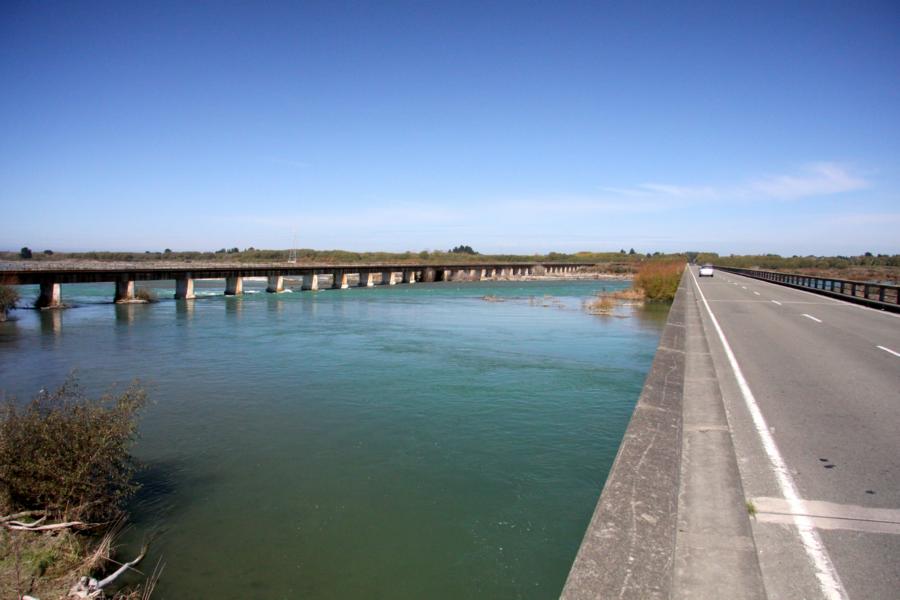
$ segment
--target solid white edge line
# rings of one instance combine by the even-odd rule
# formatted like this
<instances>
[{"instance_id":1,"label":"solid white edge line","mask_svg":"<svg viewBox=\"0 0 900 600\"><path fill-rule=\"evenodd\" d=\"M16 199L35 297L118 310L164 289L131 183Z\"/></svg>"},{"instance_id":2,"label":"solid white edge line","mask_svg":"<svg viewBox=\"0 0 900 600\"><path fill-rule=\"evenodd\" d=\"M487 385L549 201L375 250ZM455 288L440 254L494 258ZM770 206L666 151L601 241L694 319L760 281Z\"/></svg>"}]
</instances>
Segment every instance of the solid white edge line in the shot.
<instances>
[{"instance_id":1,"label":"solid white edge line","mask_svg":"<svg viewBox=\"0 0 900 600\"><path fill-rule=\"evenodd\" d=\"M694 283L719 338L759 437L784 498L788 502L802 544L813 564L820 587L825 597L831 600L847 600L847 596L839 577L806 509L787 467L730 346L695 277L691 274Z\"/></svg>"},{"instance_id":2,"label":"solid white edge line","mask_svg":"<svg viewBox=\"0 0 900 600\"><path fill-rule=\"evenodd\" d=\"M900 352L897 352L886 347L880 345L876 346L876 347L898 357L900 357Z\"/></svg>"},{"instance_id":3,"label":"solid white edge line","mask_svg":"<svg viewBox=\"0 0 900 600\"><path fill-rule=\"evenodd\" d=\"M777 305L781 306L782 304L782 303L776 300L771 300L771 302L776 304Z\"/></svg>"},{"instance_id":4,"label":"solid white edge line","mask_svg":"<svg viewBox=\"0 0 900 600\"><path fill-rule=\"evenodd\" d=\"M806 313L802 313L802 317L803 316L814 321L818 323L822 323L822 320L819 319L811 315Z\"/></svg>"}]
</instances>

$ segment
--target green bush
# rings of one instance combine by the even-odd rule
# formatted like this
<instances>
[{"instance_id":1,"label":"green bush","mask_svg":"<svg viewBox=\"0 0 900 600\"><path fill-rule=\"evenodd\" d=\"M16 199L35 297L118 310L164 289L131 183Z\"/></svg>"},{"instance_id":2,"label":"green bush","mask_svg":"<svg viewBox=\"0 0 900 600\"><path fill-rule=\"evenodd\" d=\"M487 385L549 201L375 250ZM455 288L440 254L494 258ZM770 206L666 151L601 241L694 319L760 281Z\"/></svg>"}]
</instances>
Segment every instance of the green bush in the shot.
<instances>
[{"instance_id":1,"label":"green bush","mask_svg":"<svg viewBox=\"0 0 900 600\"><path fill-rule=\"evenodd\" d=\"M123 503L137 488L132 478L136 467L129 450L136 436L136 418L146 399L144 391L136 382L120 393L91 398L84 395L74 377L52 392L41 390L27 405L21 406L11 399L0 410L0 503L4 511L45 510L59 518L101 521L114 518L121 512Z\"/></svg>"}]
</instances>

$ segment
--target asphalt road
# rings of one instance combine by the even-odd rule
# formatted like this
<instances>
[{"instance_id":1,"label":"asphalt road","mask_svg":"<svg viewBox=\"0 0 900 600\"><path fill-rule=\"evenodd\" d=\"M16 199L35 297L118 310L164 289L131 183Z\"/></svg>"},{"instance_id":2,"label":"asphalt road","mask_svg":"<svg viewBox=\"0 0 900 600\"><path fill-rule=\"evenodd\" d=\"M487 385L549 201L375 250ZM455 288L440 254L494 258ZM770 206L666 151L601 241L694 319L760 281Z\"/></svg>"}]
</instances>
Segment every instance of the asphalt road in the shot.
<instances>
[{"instance_id":1,"label":"asphalt road","mask_svg":"<svg viewBox=\"0 0 900 600\"><path fill-rule=\"evenodd\" d=\"M753 533L768 598L900 598L900 316L724 272L717 272L713 278L692 279L715 368L732 433L745 497L752 503ZM801 504L785 502L785 475L778 475L778 460L773 461L773 447ZM815 526L812 536L802 534L800 512ZM829 588L821 569L832 569L838 588ZM751 403L756 405L767 427L760 428ZM735 365L747 385L741 386ZM775 442L767 447L766 436Z\"/></svg>"}]
</instances>

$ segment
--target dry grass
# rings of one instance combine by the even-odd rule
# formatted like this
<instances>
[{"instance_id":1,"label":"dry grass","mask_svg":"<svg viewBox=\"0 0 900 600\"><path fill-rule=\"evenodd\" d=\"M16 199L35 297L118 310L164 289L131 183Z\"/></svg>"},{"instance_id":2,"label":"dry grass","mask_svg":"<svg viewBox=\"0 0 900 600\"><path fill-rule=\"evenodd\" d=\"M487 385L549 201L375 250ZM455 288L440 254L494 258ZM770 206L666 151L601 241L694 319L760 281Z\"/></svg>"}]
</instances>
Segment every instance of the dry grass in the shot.
<instances>
[{"instance_id":1,"label":"dry grass","mask_svg":"<svg viewBox=\"0 0 900 600\"><path fill-rule=\"evenodd\" d=\"M592 300L585 303L585 308L590 314L605 315L612 314L617 304L616 300L608 294L600 294Z\"/></svg>"}]
</instances>

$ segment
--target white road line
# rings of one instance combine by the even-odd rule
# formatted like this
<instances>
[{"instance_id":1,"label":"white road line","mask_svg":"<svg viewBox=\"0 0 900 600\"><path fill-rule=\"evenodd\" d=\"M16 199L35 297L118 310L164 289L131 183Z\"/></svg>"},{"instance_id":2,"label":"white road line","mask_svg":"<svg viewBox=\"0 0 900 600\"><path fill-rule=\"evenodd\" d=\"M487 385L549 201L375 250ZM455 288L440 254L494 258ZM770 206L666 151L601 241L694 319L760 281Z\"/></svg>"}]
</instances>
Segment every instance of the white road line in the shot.
<instances>
[{"instance_id":1,"label":"white road line","mask_svg":"<svg viewBox=\"0 0 900 600\"><path fill-rule=\"evenodd\" d=\"M746 286L742 286L741 285L742 289L747 290L747 287Z\"/></svg>"},{"instance_id":2,"label":"white road line","mask_svg":"<svg viewBox=\"0 0 900 600\"><path fill-rule=\"evenodd\" d=\"M807 511L788 469L779 451L769 428L759 408L732 350L695 277L691 273L695 286L721 342L748 410L751 416L783 496L791 508L794 523L797 527L800 539L814 567L821 591L828 600L847 600L847 596L839 577Z\"/></svg>"},{"instance_id":3,"label":"white road line","mask_svg":"<svg viewBox=\"0 0 900 600\"><path fill-rule=\"evenodd\" d=\"M761 294L757 291L752 292L756 295L760 295Z\"/></svg>"},{"instance_id":4,"label":"white road line","mask_svg":"<svg viewBox=\"0 0 900 600\"><path fill-rule=\"evenodd\" d=\"M822 320L819 319L811 315L804 313L801 315L803 316L814 321L818 323L822 323Z\"/></svg>"},{"instance_id":5,"label":"white road line","mask_svg":"<svg viewBox=\"0 0 900 600\"><path fill-rule=\"evenodd\" d=\"M776 304L777 305L781 306L782 304L782 303L776 300L771 300L771 302Z\"/></svg>"},{"instance_id":6,"label":"white road line","mask_svg":"<svg viewBox=\"0 0 900 600\"><path fill-rule=\"evenodd\" d=\"M876 347L898 357L900 357L900 352L897 352L886 347L880 345L876 346Z\"/></svg>"},{"instance_id":7,"label":"white road line","mask_svg":"<svg viewBox=\"0 0 900 600\"><path fill-rule=\"evenodd\" d=\"M838 305L851 307L869 311L886 316L896 318L900 318L900 313L895 313L877 309L859 304L846 300L836 298L788 286L781 286L777 284L763 280L754 280L784 288L787 288L794 291L813 296L818 298L827 300Z\"/></svg>"}]
</instances>

